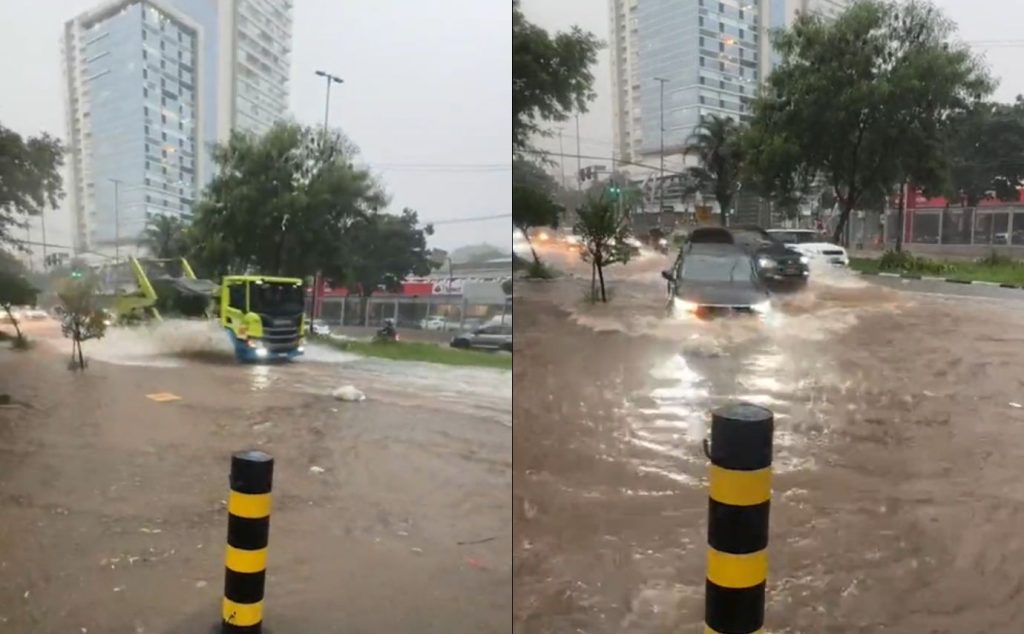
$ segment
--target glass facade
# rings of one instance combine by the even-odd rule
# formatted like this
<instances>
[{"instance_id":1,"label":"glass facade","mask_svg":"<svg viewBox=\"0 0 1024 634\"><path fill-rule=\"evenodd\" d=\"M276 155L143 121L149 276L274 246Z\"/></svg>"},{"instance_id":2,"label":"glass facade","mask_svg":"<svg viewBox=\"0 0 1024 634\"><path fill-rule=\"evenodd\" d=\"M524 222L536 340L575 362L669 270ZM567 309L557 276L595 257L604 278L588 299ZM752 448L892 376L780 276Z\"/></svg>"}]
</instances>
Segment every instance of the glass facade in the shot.
<instances>
[{"instance_id":1,"label":"glass facade","mask_svg":"<svg viewBox=\"0 0 1024 634\"><path fill-rule=\"evenodd\" d=\"M711 0L643 0L635 10L638 23L639 55L638 81L642 124L643 154L658 153L660 148L661 86L657 78L664 78L664 139L666 153L680 153L703 116L712 114L740 119L748 115L749 102L756 93L759 80L759 18L756 5L742 0L715 1Z\"/></svg>"},{"instance_id":2,"label":"glass facade","mask_svg":"<svg viewBox=\"0 0 1024 634\"><path fill-rule=\"evenodd\" d=\"M137 0L116 5L102 13L85 14L66 30L66 57L69 67L69 99L76 192L72 202L77 246L82 250L137 243L149 217L159 214L189 216L198 192L197 167L197 53L199 30L152 4Z\"/></svg>"}]
</instances>

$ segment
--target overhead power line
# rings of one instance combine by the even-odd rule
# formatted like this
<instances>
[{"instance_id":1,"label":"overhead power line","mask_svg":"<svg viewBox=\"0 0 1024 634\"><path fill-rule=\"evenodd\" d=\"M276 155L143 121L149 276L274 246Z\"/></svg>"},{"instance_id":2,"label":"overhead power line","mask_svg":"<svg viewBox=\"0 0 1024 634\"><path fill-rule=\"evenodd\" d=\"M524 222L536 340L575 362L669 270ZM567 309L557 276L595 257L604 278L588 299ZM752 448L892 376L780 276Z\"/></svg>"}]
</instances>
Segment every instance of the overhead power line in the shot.
<instances>
[{"instance_id":1,"label":"overhead power line","mask_svg":"<svg viewBox=\"0 0 1024 634\"><path fill-rule=\"evenodd\" d=\"M443 225L476 222L507 218L513 217L511 213L505 213L503 214L499 214L484 216L461 218L446 219L437 221L428 222L427 224L438 225Z\"/></svg>"}]
</instances>

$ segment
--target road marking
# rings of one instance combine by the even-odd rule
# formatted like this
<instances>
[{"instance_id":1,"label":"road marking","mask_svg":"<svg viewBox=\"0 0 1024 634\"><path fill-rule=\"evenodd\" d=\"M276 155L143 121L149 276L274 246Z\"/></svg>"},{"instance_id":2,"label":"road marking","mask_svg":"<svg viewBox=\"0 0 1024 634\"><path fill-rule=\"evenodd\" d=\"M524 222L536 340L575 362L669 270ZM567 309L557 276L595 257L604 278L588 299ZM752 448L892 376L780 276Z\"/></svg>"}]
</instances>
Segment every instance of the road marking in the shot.
<instances>
[{"instance_id":1,"label":"road marking","mask_svg":"<svg viewBox=\"0 0 1024 634\"><path fill-rule=\"evenodd\" d=\"M146 398L160 403L181 400L181 397L172 393L163 392L161 393L157 393L147 394Z\"/></svg>"}]
</instances>

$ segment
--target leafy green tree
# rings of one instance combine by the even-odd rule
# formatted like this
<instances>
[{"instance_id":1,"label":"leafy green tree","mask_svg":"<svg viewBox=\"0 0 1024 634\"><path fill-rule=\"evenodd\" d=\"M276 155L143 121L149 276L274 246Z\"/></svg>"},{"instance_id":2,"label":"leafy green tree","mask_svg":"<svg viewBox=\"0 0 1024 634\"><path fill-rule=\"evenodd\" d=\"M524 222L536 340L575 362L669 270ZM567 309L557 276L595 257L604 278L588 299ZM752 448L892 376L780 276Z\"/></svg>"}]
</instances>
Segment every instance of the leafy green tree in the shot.
<instances>
[{"instance_id":1,"label":"leafy green tree","mask_svg":"<svg viewBox=\"0 0 1024 634\"><path fill-rule=\"evenodd\" d=\"M601 302L607 302L607 296L603 269L611 264L628 262L633 253L633 248L627 242L631 235L628 214L617 205L616 201L605 195L591 198L578 212L578 221L574 230L580 237L585 250L582 254L583 260L592 263L591 298L597 300L597 284L599 283Z\"/></svg>"},{"instance_id":2,"label":"leafy green tree","mask_svg":"<svg viewBox=\"0 0 1024 634\"><path fill-rule=\"evenodd\" d=\"M155 258L167 259L185 257L188 253L190 248L189 241L189 225L179 217L160 214L153 217L148 220L142 236L142 245Z\"/></svg>"},{"instance_id":3,"label":"leafy green tree","mask_svg":"<svg viewBox=\"0 0 1024 634\"><path fill-rule=\"evenodd\" d=\"M256 270L262 273L304 277L322 271L332 277L341 277L341 271L330 271L325 268L340 261L338 254L347 245L346 232L352 224L386 205L386 196L369 171L352 166L358 150L339 133L288 123L279 123L262 136L234 133L226 144L215 147L213 155L218 173L208 186L196 211L191 238L199 246L196 256L206 274L215 275L231 270Z\"/></svg>"},{"instance_id":4,"label":"leafy green tree","mask_svg":"<svg viewBox=\"0 0 1024 634\"><path fill-rule=\"evenodd\" d=\"M15 329L17 342L24 341L23 333L20 329L20 325L12 310L14 306L29 305L35 304L38 291L26 278L24 269L19 262L4 252L0 252L3 257L0 260L0 305Z\"/></svg>"},{"instance_id":5,"label":"leafy green tree","mask_svg":"<svg viewBox=\"0 0 1024 634\"><path fill-rule=\"evenodd\" d=\"M521 11L518 0L513 0L513 149L517 152L529 148L530 136L541 132L540 124L544 121L564 121L574 112L585 112L589 101L594 98L592 66L596 63L600 43L594 35L575 27L568 32L556 33L553 37L544 29L528 21Z\"/></svg>"},{"instance_id":6,"label":"leafy green tree","mask_svg":"<svg viewBox=\"0 0 1024 634\"><path fill-rule=\"evenodd\" d=\"M553 200L553 196L557 189L557 184L540 166L522 159L516 159L513 163L513 224L522 234L529 245L536 266L540 266L540 259L531 241L529 233L531 229L538 227L557 227L564 209Z\"/></svg>"},{"instance_id":7,"label":"leafy green tree","mask_svg":"<svg viewBox=\"0 0 1024 634\"><path fill-rule=\"evenodd\" d=\"M62 326L62 331L65 337L71 339L73 343L70 368L84 370L86 365L82 349L82 342L91 339L101 338L105 335L107 315L98 307L96 297L98 282L93 276L65 280L58 292L64 311Z\"/></svg>"},{"instance_id":8,"label":"leafy green tree","mask_svg":"<svg viewBox=\"0 0 1024 634\"><path fill-rule=\"evenodd\" d=\"M771 197L799 195L801 188L812 182L824 182L833 191L841 213L833 239L840 240L851 211L861 204L865 195L893 191L898 182L909 181L935 183L942 179L949 129L958 116L991 90L991 81L968 47L954 41L955 26L931 5L914 0L907 2L859 0L832 22L813 14L801 15L790 30L778 32L773 40L783 62L774 69L761 96L754 101L750 150L755 182Z\"/></svg>"},{"instance_id":9,"label":"leafy green tree","mask_svg":"<svg viewBox=\"0 0 1024 634\"><path fill-rule=\"evenodd\" d=\"M341 253L342 261L337 263L335 270L344 270L344 279L349 290L368 296L380 286L392 292L400 289L402 280L411 275L422 276L429 274L432 268L425 237L433 234L432 224L420 227L417 212L406 207L400 215L381 213L372 213L356 220L348 229L346 236L346 247Z\"/></svg>"},{"instance_id":10,"label":"leafy green tree","mask_svg":"<svg viewBox=\"0 0 1024 634\"><path fill-rule=\"evenodd\" d=\"M686 152L697 157L701 165L688 169L697 191L710 191L719 204L722 227L727 225L728 213L740 187L740 177L744 159L743 130L732 118L714 115L710 115L703 118L689 140Z\"/></svg>"},{"instance_id":11,"label":"leafy green tree","mask_svg":"<svg viewBox=\"0 0 1024 634\"><path fill-rule=\"evenodd\" d=\"M949 193L959 199L967 206L976 206L980 200L990 196L1002 201L1017 201L1019 197L1018 185L1024 180L1024 101L1013 104L981 103L959 116L953 128Z\"/></svg>"},{"instance_id":12,"label":"leafy green tree","mask_svg":"<svg viewBox=\"0 0 1024 634\"><path fill-rule=\"evenodd\" d=\"M55 208L64 194L60 169L63 164L63 149L59 140L46 134L36 137L25 138L0 124L0 243L12 243L11 228L25 225L28 217L40 215L47 206Z\"/></svg>"}]
</instances>

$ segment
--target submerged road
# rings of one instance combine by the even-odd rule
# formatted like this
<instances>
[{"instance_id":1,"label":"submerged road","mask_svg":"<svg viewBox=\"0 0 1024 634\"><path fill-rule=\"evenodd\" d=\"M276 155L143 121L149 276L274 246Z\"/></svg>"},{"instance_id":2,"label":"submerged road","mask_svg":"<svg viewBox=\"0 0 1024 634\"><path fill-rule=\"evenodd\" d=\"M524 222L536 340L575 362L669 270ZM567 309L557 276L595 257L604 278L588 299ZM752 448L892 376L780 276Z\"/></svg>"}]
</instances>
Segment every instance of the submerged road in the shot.
<instances>
[{"instance_id":1,"label":"submerged road","mask_svg":"<svg viewBox=\"0 0 1024 634\"><path fill-rule=\"evenodd\" d=\"M612 271L613 303L596 307L583 302L586 280L518 284L514 413L514 618L516 634L585 632L589 634L699 632L703 617L707 462L700 447L712 407L739 399L767 406L776 412L775 464L766 631L817 634L823 632L977 632L1015 634L1023 631L1024 523L1024 354L1024 292L927 282L869 281L850 275L819 277L805 293L781 300L770 323L740 322L691 323L664 319L665 286L657 275L665 260L652 255Z\"/></svg>"}]
</instances>

